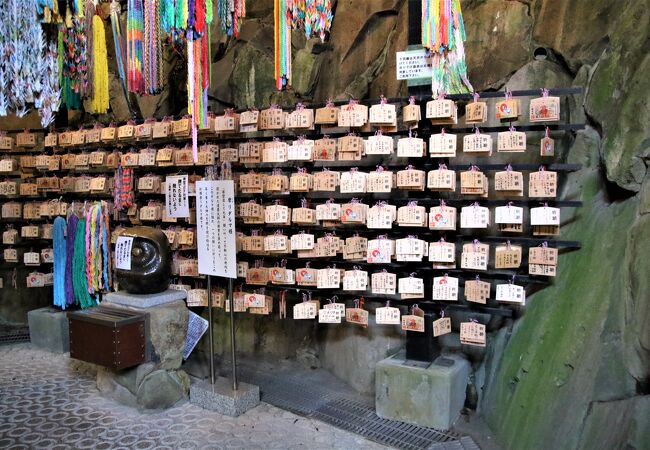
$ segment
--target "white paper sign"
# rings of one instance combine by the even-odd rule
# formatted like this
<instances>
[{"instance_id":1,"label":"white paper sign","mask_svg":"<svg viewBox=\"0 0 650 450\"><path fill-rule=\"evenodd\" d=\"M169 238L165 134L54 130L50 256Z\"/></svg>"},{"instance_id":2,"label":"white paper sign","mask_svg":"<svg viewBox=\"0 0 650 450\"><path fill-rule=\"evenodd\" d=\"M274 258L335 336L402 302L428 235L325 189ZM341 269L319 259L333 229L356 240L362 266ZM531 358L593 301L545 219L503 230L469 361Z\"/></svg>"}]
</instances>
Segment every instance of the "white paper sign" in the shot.
<instances>
[{"instance_id":1,"label":"white paper sign","mask_svg":"<svg viewBox=\"0 0 650 450\"><path fill-rule=\"evenodd\" d=\"M200 274L211 275L229 278L237 278L234 184L232 180L222 181L196 181L198 258L198 270Z\"/></svg>"},{"instance_id":2,"label":"white paper sign","mask_svg":"<svg viewBox=\"0 0 650 450\"><path fill-rule=\"evenodd\" d=\"M117 239L115 249L115 268L118 269L130 271L131 269L131 253L134 237L119 236Z\"/></svg>"},{"instance_id":3,"label":"white paper sign","mask_svg":"<svg viewBox=\"0 0 650 450\"><path fill-rule=\"evenodd\" d=\"M324 308L319 311L318 318L320 323L341 323L342 317L343 317L342 313L340 309L328 309Z\"/></svg>"},{"instance_id":4,"label":"white paper sign","mask_svg":"<svg viewBox=\"0 0 650 450\"><path fill-rule=\"evenodd\" d=\"M189 317L188 326L185 343L183 354L183 359L186 360L189 356L208 328L208 321L191 311L188 311Z\"/></svg>"},{"instance_id":5,"label":"white paper sign","mask_svg":"<svg viewBox=\"0 0 650 450\"><path fill-rule=\"evenodd\" d=\"M425 55L425 49L421 49L419 50L397 52L396 61L396 72L397 80L401 80L417 78L432 78L432 69L431 58L427 58Z\"/></svg>"},{"instance_id":6,"label":"white paper sign","mask_svg":"<svg viewBox=\"0 0 650 450\"><path fill-rule=\"evenodd\" d=\"M167 176L165 184L166 186L166 213L168 217L185 218L190 217L189 207L188 188L189 184L188 179L188 175L181 175L179 176Z\"/></svg>"}]
</instances>

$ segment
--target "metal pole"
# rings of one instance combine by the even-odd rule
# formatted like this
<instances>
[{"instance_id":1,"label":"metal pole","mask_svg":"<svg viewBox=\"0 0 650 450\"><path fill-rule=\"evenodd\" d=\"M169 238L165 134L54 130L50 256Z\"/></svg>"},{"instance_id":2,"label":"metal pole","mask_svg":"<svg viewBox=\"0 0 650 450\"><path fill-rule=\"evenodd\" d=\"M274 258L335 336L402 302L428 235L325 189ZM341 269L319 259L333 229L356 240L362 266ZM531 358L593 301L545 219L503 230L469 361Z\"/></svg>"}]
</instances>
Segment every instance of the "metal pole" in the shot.
<instances>
[{"instance_id":1,"label":"metal pole","mask_svg":"<svg viewBox=\"0 0 650 450\"><path fill-rule=\"evenodd\" d=\"M228 294L230 309L230 320L231 342L232 375L233 379L233 390L237 391L238 389L237 370L236 357L235 328L234 300L233 297L233 279L229 277L228 284Z\"/></svg>"},{"instance_id":2,"label":"metal pole","mask_svg":"<svg viewBox=\"0 0 650 450\"><path fill-rule=\"evenodd\" d=\"M210 370L210 374L211 384L214 385L215 383L215 370L214 351L213 328L213 304L212 299L211 280L211 276L207 275L208 304L209 338L209 352Z\"/></svg>"}]
</instances>

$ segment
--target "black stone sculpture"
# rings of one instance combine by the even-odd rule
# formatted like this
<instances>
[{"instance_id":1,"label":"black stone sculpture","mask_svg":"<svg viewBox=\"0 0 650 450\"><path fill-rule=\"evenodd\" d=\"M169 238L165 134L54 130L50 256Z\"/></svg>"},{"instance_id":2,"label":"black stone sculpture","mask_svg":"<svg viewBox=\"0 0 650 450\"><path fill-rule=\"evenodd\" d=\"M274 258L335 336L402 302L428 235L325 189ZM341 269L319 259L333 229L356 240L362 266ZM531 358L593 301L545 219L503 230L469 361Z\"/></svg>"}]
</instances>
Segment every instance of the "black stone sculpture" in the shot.
<instances>
[{"instance_id":1,"label":"black stone sculpture","mask_svg":"<svg viewBox=\"0 0 650 450\"><path fill-rule=\"evenodd\" d=\"M172 254L167 237L161 230L148 227L139 226L124 230L119 236L134 237L131 253L131 270L116 269L116 278L120 290L133 294L153 294L162 292L168 289L172 268Z\"/></svg>"}]
</instances>

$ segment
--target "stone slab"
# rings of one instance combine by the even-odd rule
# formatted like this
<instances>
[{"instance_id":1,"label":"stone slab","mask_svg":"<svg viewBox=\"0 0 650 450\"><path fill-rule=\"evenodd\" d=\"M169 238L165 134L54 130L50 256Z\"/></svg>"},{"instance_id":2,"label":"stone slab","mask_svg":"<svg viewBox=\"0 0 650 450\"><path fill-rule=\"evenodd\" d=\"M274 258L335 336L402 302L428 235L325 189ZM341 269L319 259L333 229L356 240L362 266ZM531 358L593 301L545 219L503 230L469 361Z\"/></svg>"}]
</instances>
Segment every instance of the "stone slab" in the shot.
<instances>
[{"instance_id":1,"label":"stone slab","mask_svg":"<svg viewBox=\"0 0 650 450\"><path fill-rule=\"evenodd\" d=\"M204 409L217 412L221 414L233 417L237 417L249 410L256 407L260 402L260 396L259 387L245 383L239 383L237 392L232 390L232 381L226 378L218 377L213 386L208 379L192 383L190 390L190 402Z\"/></svg>"},{"instance_id":2,"label":"stone slab","mask_svg":"<svg viewBox=\"0 0 650 450\"><path fill-rule=\"evenodd\" d=\"M376 369L376 412L379 417L447 431L458 418L465 402L466 388L470 371L470 363L459 355L444 355L455 362L450 366L440 365L433 363L426 368L406 365L405 352L401 352L379 362Z\"/></svg>"},{"instance_id":3,"label":"stone slab","mask_svg":"<svg viewBox=\"0 0 650 450\"><path fill-rule=\"evenodd\" d=\"M33 346L55 353L64 353L69 352L69 325L66 312L53 307L45 307L28 312L28 320L30 339Z\"/></svg>"},{"instance_id":4,"label":"stone slab","mask_svg":"<svg viewBox=\"0 0 650 450\"><path fill-rule=\"evenodd\" d=\"M161 293L154 294L138 295L119 291L107 294L103 301L107 303L138 308L150 308L174 302L178 300L185 300L188 294L184 291L174 290L169 289Z\"/></svg>"}]
</instances>

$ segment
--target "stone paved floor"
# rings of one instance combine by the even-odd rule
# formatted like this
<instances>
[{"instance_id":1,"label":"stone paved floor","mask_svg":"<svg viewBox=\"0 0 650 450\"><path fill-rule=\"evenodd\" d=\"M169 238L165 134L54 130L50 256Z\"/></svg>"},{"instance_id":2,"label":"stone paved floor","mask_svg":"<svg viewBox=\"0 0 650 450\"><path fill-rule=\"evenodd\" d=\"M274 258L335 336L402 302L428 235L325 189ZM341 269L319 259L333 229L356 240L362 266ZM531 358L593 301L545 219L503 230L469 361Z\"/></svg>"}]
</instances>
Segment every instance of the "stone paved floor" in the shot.
<instances>
[{"instance_id":1,"label":"stone paved floor","mask_svg":"<svg viewBox=\"0 0 650 450\"><path fill-rule=\"evenodd\" d=\"M385 447L318 421L306 419L264 403L238 418L232 418L203 410L186 402L164 412L149 413L122 406L111 400L101 397L95 386L94 375L86 366L76 363L65 356L52 354L31 348L28 344L0 346L0 449L211 449L331 449L380 449Z\"/></svg>"}]
</instances>

